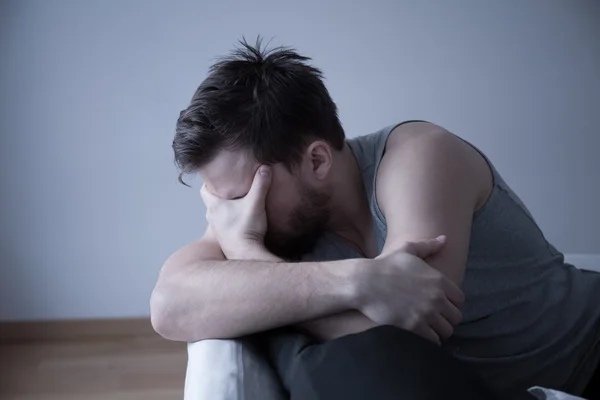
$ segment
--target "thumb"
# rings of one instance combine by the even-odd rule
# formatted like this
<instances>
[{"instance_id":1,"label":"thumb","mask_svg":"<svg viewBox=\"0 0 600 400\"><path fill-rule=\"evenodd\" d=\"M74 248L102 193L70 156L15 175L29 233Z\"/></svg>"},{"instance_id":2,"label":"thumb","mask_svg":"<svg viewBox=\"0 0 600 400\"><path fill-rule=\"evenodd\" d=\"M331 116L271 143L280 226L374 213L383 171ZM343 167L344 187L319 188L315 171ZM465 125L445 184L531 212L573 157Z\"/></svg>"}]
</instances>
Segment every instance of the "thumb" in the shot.
<instances>
[{"instance_id":1,"label":"thumb","mask_svg":"<svg viewBox=\"0 0 600 400\"><path fill-rule=\"evenodd\" d=\"M261 165L256 172L253 181L252 185L246 197L252 200L254 204L260 205L264 208L265 199L270 187L271 183L271 177L272 173L271 168L265 165Z\"/></svg>"},{"instance_id":2,"label":"thumb","mask_svg":"<svg viewBox=\"0 0 600 400\"><path fill-rule=\"evenodd\" d=\"M418 257L422 259L432 256L439 252L442 249L446 242L446 235L441 235L436 238L411 242L407 242L401 246L400 250Z\"/></svg>"}]
</instances>

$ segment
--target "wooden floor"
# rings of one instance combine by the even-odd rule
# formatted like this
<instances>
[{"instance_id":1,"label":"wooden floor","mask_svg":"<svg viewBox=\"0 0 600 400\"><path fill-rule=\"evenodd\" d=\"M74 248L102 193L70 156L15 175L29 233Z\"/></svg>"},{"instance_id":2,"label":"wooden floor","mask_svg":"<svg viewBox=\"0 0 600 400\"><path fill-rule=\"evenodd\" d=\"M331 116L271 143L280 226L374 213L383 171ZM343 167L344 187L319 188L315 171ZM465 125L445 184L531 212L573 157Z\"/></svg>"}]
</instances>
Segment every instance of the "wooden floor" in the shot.
<instances>
[{"instance_id":1,"label":"wooden floor","mask_svg":"<svg viewBox=\"0 0 600 400\"><path fill-rule=\"evenodd\" d=\"M182 400L187 357L185 344L170 342L156 336L141 337L91 338L78 340L26 341L3 342L0 346L0 400L7 400L102 400L106 399L117 400Z\"/></svg>"}]
</instances>

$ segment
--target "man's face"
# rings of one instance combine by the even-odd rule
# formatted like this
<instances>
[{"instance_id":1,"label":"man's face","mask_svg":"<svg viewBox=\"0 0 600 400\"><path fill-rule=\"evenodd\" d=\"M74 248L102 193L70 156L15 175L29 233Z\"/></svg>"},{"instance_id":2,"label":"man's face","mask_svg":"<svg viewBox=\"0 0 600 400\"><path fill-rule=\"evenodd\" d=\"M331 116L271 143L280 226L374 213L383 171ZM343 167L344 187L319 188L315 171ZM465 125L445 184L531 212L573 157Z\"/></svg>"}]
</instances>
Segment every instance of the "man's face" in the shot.
<instances>
[{"instance_id":1,"label":"man's face","mask_svg":"<svg viewBox=\"0 0 600 400\"><path fill-rule=\"evenodd\" d=\"M281 164L272 164L272 179L265 206L267 215L268 227L265 237L265 245L272 252L281 257L293 259L311 250L319 236L325 229L330 217L330 204L331 190L327 187L317 188L310 184L310 177L303 176L301 167L291 172ZM221 151L215 159L201 169L200 173L210 192L223 199L234 199L244 197L250 189L255 173L259 165L248 151Z\"/></svg>"}]
</instances>

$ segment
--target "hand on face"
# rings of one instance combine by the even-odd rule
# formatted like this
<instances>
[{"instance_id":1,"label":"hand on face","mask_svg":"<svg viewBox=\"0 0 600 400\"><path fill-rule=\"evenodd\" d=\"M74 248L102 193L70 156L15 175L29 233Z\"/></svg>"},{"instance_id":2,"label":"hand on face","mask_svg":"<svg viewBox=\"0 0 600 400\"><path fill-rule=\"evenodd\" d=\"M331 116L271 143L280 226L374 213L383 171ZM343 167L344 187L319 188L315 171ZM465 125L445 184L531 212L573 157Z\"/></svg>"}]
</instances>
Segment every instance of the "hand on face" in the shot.
<instances>
[{"instance_id":1,"label":"hand on face","mask_svg":"<svg viewBox=\"0 0 600 400\"><path fill-rule=\"evenodd\" d=\"M246 252L258 246L262 248L264 238L267 228L267 220L265 208L265 200L271 184L271 171L269 167L263 165L256 171L251 188L243 198L231 200L219 198L208 191L205 184L200 190L200 194L207 209L206 218L220 245L225 256L229 259L242 259Z\"/></svg>"}]
</instances>

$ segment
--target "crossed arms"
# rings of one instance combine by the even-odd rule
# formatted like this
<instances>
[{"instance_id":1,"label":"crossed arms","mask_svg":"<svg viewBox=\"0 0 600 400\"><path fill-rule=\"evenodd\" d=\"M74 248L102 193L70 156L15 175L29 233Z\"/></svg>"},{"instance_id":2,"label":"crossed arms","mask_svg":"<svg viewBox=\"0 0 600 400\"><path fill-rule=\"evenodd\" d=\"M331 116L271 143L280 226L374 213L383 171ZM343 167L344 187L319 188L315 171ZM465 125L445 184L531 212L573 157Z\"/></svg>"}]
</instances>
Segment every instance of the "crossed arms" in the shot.
<instances>
[{"instance_id":1,"label":"crossed arms","mask_svg":"<svg viewBox=\"0 0 600 400\"><path fill-rule=\"evenodd\" d=\"M223 234L228 240L219 239L219 232L209 228L203 238L177 251L164 264L151 299L151 314L153 325L160 334L171 340L193 341L211 338L232 338L281 326L297 325L325 339L361 331L377 325L390 324L410 330L435 342L449 337L461 318L459 308L464 298L459 288L465 269L473 212L487 199L491 186L490 171L482 157L466 143L439 127L428 123L413 123L398 127L390 136L377 178L377 199L388 224L388 234L382 254L374 259L357 259L328 262L286 263L269 253L259 242L237 239L233 233ZM236 201L242 214L260 202L269 186L269 177L257 173L250 193L244 198ZM219 202L204 195L209 213L232 212L232 207L222 207ZM443 234L447 237L424 240ZM248 223L253 218L240 218Z\"/></svg>"}]
</instances>

